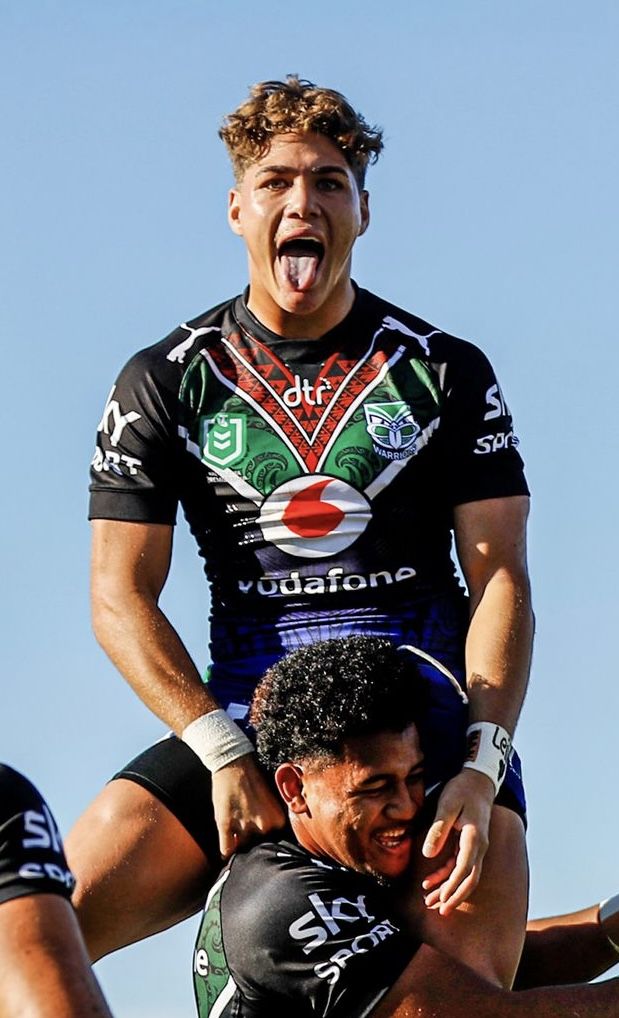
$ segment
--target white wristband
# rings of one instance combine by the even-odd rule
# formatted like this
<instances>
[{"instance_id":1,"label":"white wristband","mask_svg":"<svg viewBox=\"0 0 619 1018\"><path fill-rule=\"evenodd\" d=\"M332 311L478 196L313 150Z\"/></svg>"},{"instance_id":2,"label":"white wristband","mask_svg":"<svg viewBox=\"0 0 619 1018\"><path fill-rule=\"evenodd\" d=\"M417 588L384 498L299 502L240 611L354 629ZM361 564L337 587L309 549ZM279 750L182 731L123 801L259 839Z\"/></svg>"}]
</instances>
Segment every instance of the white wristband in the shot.
<instances>
[{"instance_id":1,"label":"white wristband","mask_svg":"<svg viewBox=\"0 0 619 1018\"><path fill-rule=\"evenodd\" d=\"M182 731L181 738L196 754L207 769L213 773L242 756L255 752L252 743L236 724L228 717L224 710L218 709L196 718Z\"/></svg>"},{"instance_id":2,"label":"white wristband","mask_svg":"<svg viewBox=\"0 0 619 1018\"><path fill-rule=\"evenodd\" d=\"M467 740L466 759L463 766L483 773L489 777L494 784L496 797L504 779L511 750L511 737L507 731L495 723L484 721L471 724L467 729Z\"/></svg>"},{"instance_id":3,"label":"white wristband","mask_svg":"<svg viewBox=\"0 0 619 1018\"><path fill-rule=\"evenodd\" d=\"M605 920L609 919L619 913L619 893L600 903L598 914L599 921L603 929L603 924ZM619 955L619 944L612 939L604 929L603 930L604 934L612 947Z\"/></svg>"}]
</instances>

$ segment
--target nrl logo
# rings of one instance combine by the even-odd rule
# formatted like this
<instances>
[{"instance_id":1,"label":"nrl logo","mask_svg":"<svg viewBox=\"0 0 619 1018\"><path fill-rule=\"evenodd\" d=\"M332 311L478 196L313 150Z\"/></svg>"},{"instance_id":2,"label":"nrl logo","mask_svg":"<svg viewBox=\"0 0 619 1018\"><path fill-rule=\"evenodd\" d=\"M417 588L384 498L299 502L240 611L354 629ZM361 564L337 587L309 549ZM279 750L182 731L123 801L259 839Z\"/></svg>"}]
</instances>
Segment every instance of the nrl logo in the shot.
<instances>
[{"instance_id":1,"label":"nrl logo","mask_svg":"<svg viewBox=\"0 0 619 1018\"><path fill-rule=\"evenodd\" d=\"M395 401L390 403L378 403L368 404L364 407L367 424L367 430L374 443L375 451L381 456L390 460L399 460L415 454L417 439L422 430L417 423L408 404L403 401Z\"/></svg>"},{"instance_id":2,"label":"nrl logo","mask_svg":"<svg viewBox=\"0 0 619 1018\"><path fill-rule=\"evenodd\" d=\"M231 415L221 411L213 417L203 417L200 423L200 444L203 462L221 468L226 467L237 461L244 455L246 446L246 423L244 417Z\"/></svg>"}]
</instances>

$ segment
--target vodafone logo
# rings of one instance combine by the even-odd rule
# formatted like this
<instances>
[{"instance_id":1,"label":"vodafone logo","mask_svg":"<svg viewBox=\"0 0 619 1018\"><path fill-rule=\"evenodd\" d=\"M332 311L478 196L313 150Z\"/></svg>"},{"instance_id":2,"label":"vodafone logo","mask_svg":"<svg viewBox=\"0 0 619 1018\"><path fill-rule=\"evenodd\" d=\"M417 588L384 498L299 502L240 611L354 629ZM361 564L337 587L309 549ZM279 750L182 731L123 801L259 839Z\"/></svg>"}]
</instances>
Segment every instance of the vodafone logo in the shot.
<instances>
[{"instance_id":1,"label":"vodafone logo","mask_svg":"<svg viewBox=\"0 0 619 1018\"><path fill-rule=\"evenodd\" d=\"M266 540L286 553L303 558L324 558L338 553L351 545L364 531L371 517L371 507L365 497L345 481L323 475L311 475L288 481L273 491L263 503L258 522Z\"/></svg>"}]
</instances>

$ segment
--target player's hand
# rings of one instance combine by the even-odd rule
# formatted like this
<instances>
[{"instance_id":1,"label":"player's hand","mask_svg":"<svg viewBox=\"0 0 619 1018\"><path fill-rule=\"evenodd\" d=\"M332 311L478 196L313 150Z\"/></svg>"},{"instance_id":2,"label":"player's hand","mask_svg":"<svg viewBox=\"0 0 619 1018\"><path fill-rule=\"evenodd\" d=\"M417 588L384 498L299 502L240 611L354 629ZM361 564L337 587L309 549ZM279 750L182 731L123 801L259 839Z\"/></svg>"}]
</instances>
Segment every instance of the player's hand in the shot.
<instances>
[{"instance_id":1,"label":"player's hand","mask_svg":"<svg viewBox=\"0 0 619 1018\"><path fill-rule=\"evenodd\" d=\"M422 849L423 855L430 859L438 856L446 845L450 834L456 833L456 847L455 858L428 876L422 883L427 907L437 909L441 915L448 915L459 905L468 899L478 884L484 858L488 845L488 833L495 792L493 782L482 773L466 768L447 783L439 799L435 819L430 827Z\"/></svg>"},{"instance_id":2,"label":"player's hand","mask_svg":"<svg viewBox=\"0 0 619 1018\"><path fill-rule=\"evenodd\" d=\"M225 859L241 847L275 829L283 828L285 821L285 816L281 803L272 790L257 763L255 754L251 753L237 759L214 773L212 779L213 789L212 793L214 812L219 834L220 855Z\"/></svg>"}]
</instances>

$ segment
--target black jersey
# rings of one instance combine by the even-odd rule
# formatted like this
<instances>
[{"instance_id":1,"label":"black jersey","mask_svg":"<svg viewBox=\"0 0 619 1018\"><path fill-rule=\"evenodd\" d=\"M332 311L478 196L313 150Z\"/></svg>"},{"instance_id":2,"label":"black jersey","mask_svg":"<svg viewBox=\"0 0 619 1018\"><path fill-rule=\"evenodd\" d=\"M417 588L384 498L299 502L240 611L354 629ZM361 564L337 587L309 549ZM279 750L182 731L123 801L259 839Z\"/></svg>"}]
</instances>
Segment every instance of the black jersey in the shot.
<instances>
[{"instance_id":1,"label":"black jersey","mask_svg":"<svg viewBox=\"0 0 619 1018\"><path fill-rule=\"evenodd\" d=\"M402 930L387 892L371 878L313 857L295 843L284 840L262 844L233 858L209 894L194 954L194 984L199 1017L227 1018L362 1018L368 1016L402 973L420 944Z\"/></svg>"},{"instance_id":2,"label":"black jersey","mask_svg":"<svg viewBox=\"0 0 619 1018\"><path fill-rule=\"evenodd\" d=\"M40 893L55 893L69 899L74 886L74 879L67 865L59 832L50 810L45 801L32 783L22 775L6 765L0 764L0 903L15 898Z\"/></svg>"},{"instance_id":3,"label":"black jersey","mask_svg":"<svg viewBox=\"0 0 619 1018\"><path fill-rule=\"evenodd\" d=\"M199 548L212 589L211 611L215 620L276 619L288 612L394 605L458 588L450 550L453 506L470 501L528 493L511 418L490 363L474 345L447 334L361 289L348 316L322 339L286 341L265 329L248 310L244 296L231 300L180 327L164 340L136 355L125 367L111 391L100 423L92 473L90 517L172 524L180 501Z\"/></svg>"}]
</instances>

